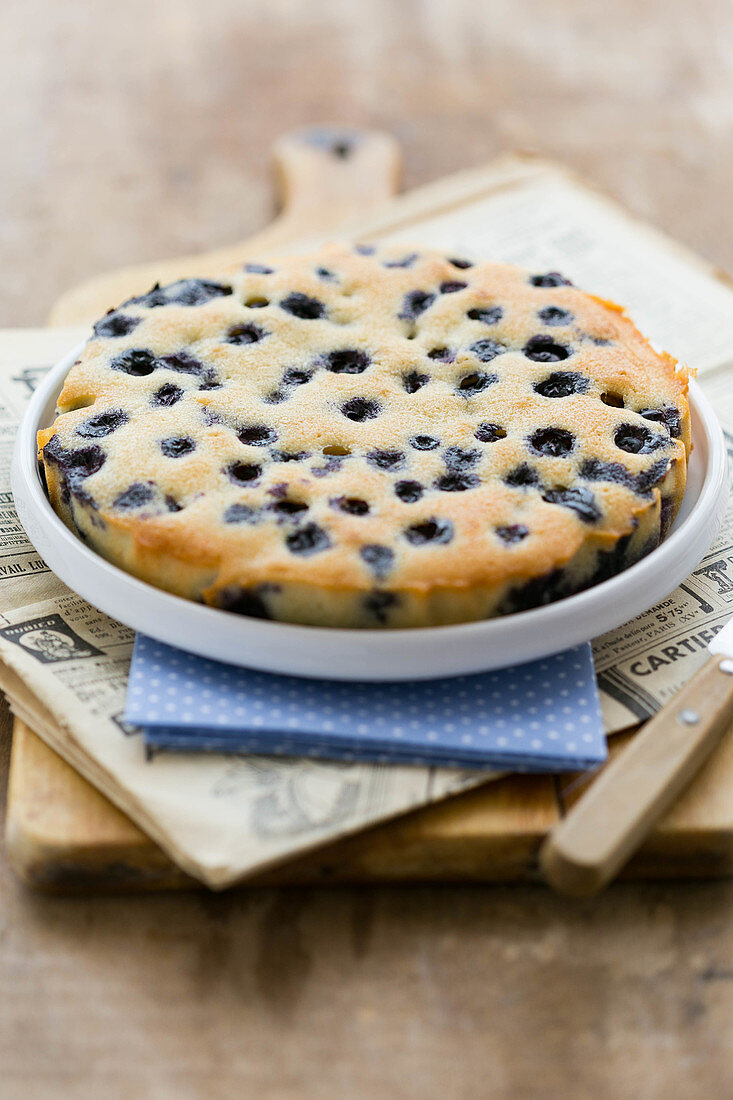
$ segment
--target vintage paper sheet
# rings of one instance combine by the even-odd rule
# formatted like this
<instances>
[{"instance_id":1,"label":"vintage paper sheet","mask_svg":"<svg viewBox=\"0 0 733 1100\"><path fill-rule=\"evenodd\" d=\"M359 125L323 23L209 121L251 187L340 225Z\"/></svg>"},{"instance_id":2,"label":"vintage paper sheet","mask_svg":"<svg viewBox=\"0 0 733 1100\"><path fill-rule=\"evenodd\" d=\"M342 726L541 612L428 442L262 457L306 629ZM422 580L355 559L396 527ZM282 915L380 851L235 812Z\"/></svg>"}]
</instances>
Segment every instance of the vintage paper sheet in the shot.
<instances>
[{"instance_id":1,"label":"vintage paper sheet","mask_svg":"<svg viewBox=\"0 0 733 1100\"><path fill-rule=\"evenodd\" d=\"M214 887L224 887L242 876L337 837L491 779L492 773L408 766L402 767L257 757L160 755L147 760L141 736L121 719L134 634L75 595L49 571L27 539L16 516L10 491L10 462L16 427L35 384L47 369L86 334L77 330L0 334L0 666L0 686L8 693L13 709L55 749L124 810L188 872Z\"/></svg>"},{"instance_id":2,"label":"vintage paper sheet","mask_svg":"<svg viewBox=\"0 0 733 1100\"><path fill-rule=\"evenodd\" d=\"M0 680L18 713L56 749L135 820L189 872L212 886L226 886L249 873L353 831L486 780L486 775L446 770L274 760L258 757L159 757L146 761L140 738L121 719L133 635L74 595L49 572L18 526L9 489L9 461L16 425L35 383L47 368L85 335L79 329L0 333ZM733 292L678 248L555 168L534 163L507 167L506 161L497 166L495 190L486 171L482 191L472 204L399 226L388 218L376 229L386 236L471 255L506 259L539 270L559 268L585 288L627 304L631 315L654 342L696 368L733 444ZM687 680L704 659L706 642L733 611L733 515L730 511L714 547L688 580L657 607L595 642L595 656L607 729L612 732L650 715Z\"/></svg>"},{"instance_id":3,"label":"vintage paper sheet","mask_svg":"<svg viewBox=\"0 0 733 1100\"><path fill-rule=\"evenodd\" d=\"M733 290L681 247L632 218L614 204L579 183L557 166L508 158L497 167L497 192L470 205L419 223L419 233L413 224L382 234L391 241L420 241L454 254L465 253L504 260L538 271L559 269L585 289L624 304L634 321L651 341L694 369L721 422L729 445L729 472L733 477ZM733 492L726 519L714 545L691 577L660 605L596 641L594 651L604 716L609 733L652 716L706 660L706 645L733 613Z\"/></svg>"}]
</instances>

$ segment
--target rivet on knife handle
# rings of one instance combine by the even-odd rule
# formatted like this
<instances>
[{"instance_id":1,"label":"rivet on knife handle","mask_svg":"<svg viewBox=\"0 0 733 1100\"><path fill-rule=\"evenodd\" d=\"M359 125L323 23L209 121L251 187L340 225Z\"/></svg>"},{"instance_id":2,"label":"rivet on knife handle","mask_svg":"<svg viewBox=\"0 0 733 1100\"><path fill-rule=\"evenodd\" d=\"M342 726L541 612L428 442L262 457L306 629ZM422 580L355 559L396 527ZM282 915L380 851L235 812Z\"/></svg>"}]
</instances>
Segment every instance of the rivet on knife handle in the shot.
<instances>
[{"instance_id":1,"label":"rivet on knife handle","mask_svg":"<svg viewBox=\"0 0 733 1100\"><path fill-rule=\"evenodd\" d=\"M540 864L547 882L560 892L578 896L589 896L601 890L619 871L704 762L733 722L733 660L717 656L710 658L689 683L639 732L623 751L608 764L581 799L547 837L540 853Z\"/></svg>"}]
</instances>

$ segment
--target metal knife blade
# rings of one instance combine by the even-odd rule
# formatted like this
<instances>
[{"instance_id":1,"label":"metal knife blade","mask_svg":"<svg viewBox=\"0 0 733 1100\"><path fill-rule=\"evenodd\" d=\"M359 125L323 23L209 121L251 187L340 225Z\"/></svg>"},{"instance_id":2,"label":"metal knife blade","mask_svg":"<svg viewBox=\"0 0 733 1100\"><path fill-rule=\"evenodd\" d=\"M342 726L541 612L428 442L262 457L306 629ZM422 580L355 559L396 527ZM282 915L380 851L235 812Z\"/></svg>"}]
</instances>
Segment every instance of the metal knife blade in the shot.
<instances>
[{"instance_id":1,"label":"metal knife blade","mask_svg":"<svg viewBox=\"0 0 733 1100\"><path fill-rule=\"evenodd\" d=\"M711 653L715 655L721 655L733 659L733 618L731 618L723 628L717 633L708 647Z\"/></svg>"}]
</instances>

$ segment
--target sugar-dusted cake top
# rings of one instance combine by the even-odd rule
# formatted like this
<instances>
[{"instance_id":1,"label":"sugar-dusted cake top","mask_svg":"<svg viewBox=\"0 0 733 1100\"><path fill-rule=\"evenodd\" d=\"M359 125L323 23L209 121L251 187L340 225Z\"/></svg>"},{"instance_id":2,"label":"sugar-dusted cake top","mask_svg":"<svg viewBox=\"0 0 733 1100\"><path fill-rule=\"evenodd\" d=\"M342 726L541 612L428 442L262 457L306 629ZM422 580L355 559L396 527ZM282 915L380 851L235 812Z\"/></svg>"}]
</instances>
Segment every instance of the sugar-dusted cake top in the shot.
<instances>
[{"instance_id":1,"label":"sugar-dusted cake top","mask_svg":"<svg viewBox=\"0 0 733 1100\"><path fill-rule=\"evenodd\" d=\"M59 418L40 438L52 499L60 512L106 556L155 584L232 609L301 621L408 625L482 616L543 602L542 584L579 564L585 551L612 554L620 539L633 537L642 517L656 516L657 537L681 500L689 429L685 377L670 357L655 352L618 308L575 289L558 273L533 274L509 265L469 261L414 249L332 246L313 255L255 264L216 279L189 279L134 297L99 321L59 398Z\"/></svg>"}]
</instances>

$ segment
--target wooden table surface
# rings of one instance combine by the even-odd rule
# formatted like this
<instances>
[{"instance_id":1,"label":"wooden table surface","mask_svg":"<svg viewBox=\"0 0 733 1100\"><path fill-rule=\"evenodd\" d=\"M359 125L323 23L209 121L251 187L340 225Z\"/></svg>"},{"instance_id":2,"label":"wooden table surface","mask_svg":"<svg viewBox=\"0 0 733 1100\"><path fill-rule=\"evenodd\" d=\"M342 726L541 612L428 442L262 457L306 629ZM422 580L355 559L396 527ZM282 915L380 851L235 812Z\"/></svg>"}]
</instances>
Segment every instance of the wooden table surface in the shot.
<instances>
[{"instance_id":1,"label":"wooden table surface","mask_svg":"<svg viewBox=\"0 0 733 1100\"><path fill-rule=\"evenodd\" d=\"M594 0L442 0L214 0L98 1L5 0L0 13L0 255L0 325L40 324L55 297L75 282L112 266L223 244L257 230L270 216L269 146L280 131L313 121L354 122L390 128L405 146L408 184L424 182L520 145L565 160L641 213L725 268L733 269L729 198L733 166L733 10L726 0L618 0L613 6ZM233 894L76 899L35 897L18 885L4 863L0 867L0 1097L214 1098L475 1098L522 1100L581 1097L686 1100L733 1094L733 883L622 885L595 902L569 903L535 888L384 888L237 891Z\"/></svg>"}]
</instances>

